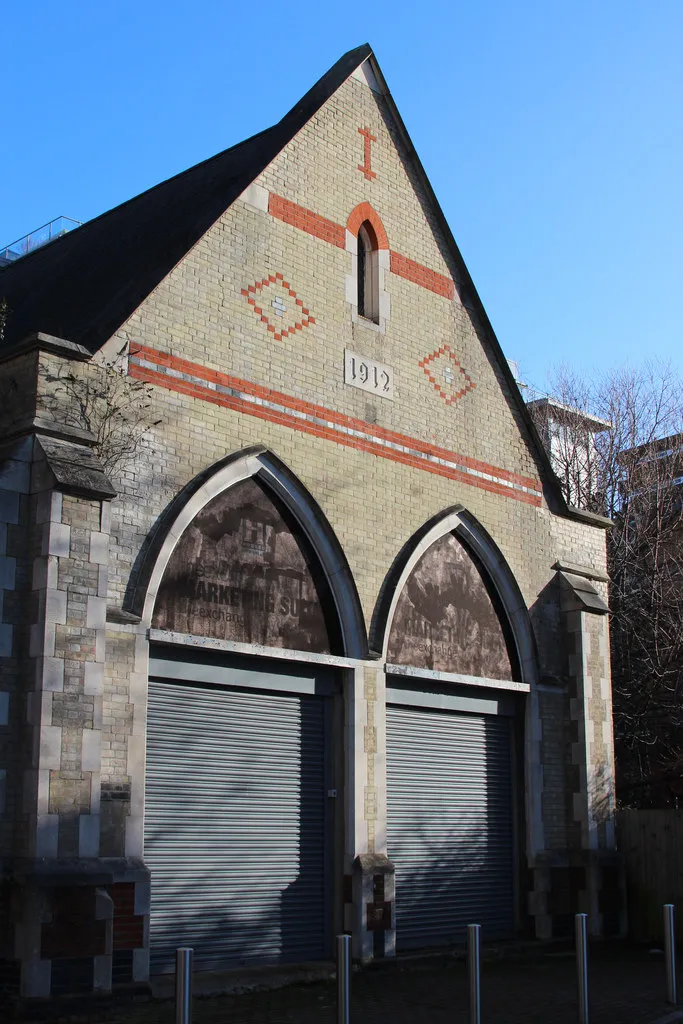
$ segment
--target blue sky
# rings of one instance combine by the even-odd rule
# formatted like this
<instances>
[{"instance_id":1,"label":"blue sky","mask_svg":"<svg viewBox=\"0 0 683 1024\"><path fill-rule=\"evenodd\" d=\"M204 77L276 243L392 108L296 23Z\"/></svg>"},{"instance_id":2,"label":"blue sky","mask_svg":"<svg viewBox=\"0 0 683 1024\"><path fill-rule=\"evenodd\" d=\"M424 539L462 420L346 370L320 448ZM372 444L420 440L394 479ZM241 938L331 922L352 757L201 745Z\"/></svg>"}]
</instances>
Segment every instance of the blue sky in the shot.
<instances>
[{"instance_id":1,"label":"blue sky","mask_svg":"<svg viewBox=\"0 0 683 1024\"><path fill-rule=\"evenodd\" d=\"M229 1L113 0L109 3L35 0L5 4L2 17L3 67L0 179L0 245L8 243L60 214L86 220L276 121L345 50L366 41L371 43L506 354L519 362L524 377L543 388L548 370L563 361L585 371L657 356L681 366L683 274L683 3L679 0L574 0L510 0L417 4L405 0L328 3L237 4Z\"/></svg>"}]
</instances>

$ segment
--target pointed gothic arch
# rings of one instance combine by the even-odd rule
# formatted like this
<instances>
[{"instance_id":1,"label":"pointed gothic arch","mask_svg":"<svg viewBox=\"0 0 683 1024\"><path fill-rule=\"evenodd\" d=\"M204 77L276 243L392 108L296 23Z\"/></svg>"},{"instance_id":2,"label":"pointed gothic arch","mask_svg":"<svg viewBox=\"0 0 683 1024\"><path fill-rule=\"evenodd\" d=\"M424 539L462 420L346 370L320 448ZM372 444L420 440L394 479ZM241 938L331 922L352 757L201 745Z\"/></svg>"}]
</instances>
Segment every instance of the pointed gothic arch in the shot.
<instances>
[{"instance_id":1,"label":"pointed gothic arch","mask_svg":"<svg viewBox=\"0 0 683 1024\"><path fill-rule=\"evenodd\" d=\"M276 455L262 447L253 447L229 456L199 474L177 495L160 518L143 554L124 608L141 618L143 625L150 627L158 620L158 597L163 593L178 557L181 539L188 543L188 529L205 517L230 515L230 509L217 510L216 503L232 489L251 481L263 497L250 493L241 497L253 506L255 495L266 530L278 532L278 518L291 526L298 537L289 544L289 558L296 558L295 547L300 548L299 575L308 570L320 597L324 591L330 601L326 616L334 615L332 633L337 630L339 650L329 652L357 658L367 655L367 642L363 615L355 583L341 545L320 507L307 489ZM284 566L273 570L279 575L297 577L297 570ZM228 590L211 593L212 600L230 602ZM179 612L174 621L185 621Z\"/></svg>"},{"instance_id":2,"label":"pointed gothic arch","mask_svg":"<svg viewBox=\"0 0 683 1024\"><path fill-rule=\"evenodd\" d=\"M516 674L521 682L533 686L537 677L537 657L535 641L527 607L518 585L501 551L477 519L462 506L453 506L432 518L407 541L394 563L384 582L371 627L371 648L391 664L390 640L399 604L418 564L440 541L451 536L459 542L466 557L470 558L490 597L493 610L501 622L501 629L510 654L512 677Z\"/></svg>"},{"instance_id":3,"label":"pointed gothic arch","mask_svg":"<svg viewBox=\"0 0 683 1024\"><path fill-rule=\"evenodd\" d=\"M370 204L366 201L359 204L351 211L346 223L346 249L351 255L351 273L346 279L346 297L352 308L352 318L381 332L385 332L390 310L390 298L384 285L390 266L390 254L388 238L380 217Z\"/></svg>"},{"instance_id":4,"label":"pointed gothic arch","mask_svg":"<svg viewBox=\"0 0 683 1024\"><path fill-rule=\"evenodd\" d=\"M370 637L371 650L383 657L389 673L394 667L387 660L391 630L399 601L406 585L421 559L443 539L451 536L457 539L470 556L474 558L496 598L498 615L504 615L516 656L520 682L504 682L498 684L528 691L524 719L525 824L527 854L531 856L544 847L544 830L541 801L543 778L540 744L541 733L538 688L538 658L535 639L527 606L516 580L501 551L479 521L461 505L455 505L441 512L428 521L406 542L385 579L371 624ZM462 681L477 682L471 676L427 671L427 677L439 677L450 682ZM497 685L496 680L482 678L481 683L486 686ZM418 676L423 669L410 670Z\"/></svg>"},{"instance_id":5,"label":"pointed gothic arch","mask_svg":"<svg viewBox=\"0 0 683 1024\"><path fill-rule=\"evenodd\" d=\"M357 237L361 225L366 223L371 225L375 237L377 250L390 250L388 237L381 219L370 203L364 201L356 206L351 212L347 220L346 229L352 236Z\"/></svg>"}]
</instances>

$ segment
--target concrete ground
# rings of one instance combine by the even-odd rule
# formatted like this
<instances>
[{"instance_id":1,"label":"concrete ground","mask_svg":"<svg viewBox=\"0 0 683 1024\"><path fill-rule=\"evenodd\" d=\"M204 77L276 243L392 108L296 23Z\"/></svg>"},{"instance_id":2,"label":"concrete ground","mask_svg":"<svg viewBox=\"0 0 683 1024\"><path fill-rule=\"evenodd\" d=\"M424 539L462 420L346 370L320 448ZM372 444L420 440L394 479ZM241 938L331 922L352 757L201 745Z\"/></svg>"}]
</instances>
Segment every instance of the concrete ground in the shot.
<instances>
[{"instance_id":1,"label":"concrete ground","mask_svg":"<svg viewBox=\"0 0 683 1024\"><path fill-rule=\"evenodd\" d=\"M469 1024L466 963L454 956L387 964L352 974L351 1022L358 1024ZM578 1020L575 961L572 953L545 948L484 960L481 977L482 1024L575 1024ZM638 947L620 944L604 944L591 948L589 964L590 1024L672 1024L683 1019L683 1004L680 1011L666 1003L665 970L662 956ZM293 984L274 990L216 996L195 996L191 1024L335 1024L335 984L330 980ZM172 1000L156 1000L86 1017L91 1022L115 1021L119 1024L175 1024L175 1010ZM678 983L683 998L683 971Z\"/></svg>"}]
</instances>

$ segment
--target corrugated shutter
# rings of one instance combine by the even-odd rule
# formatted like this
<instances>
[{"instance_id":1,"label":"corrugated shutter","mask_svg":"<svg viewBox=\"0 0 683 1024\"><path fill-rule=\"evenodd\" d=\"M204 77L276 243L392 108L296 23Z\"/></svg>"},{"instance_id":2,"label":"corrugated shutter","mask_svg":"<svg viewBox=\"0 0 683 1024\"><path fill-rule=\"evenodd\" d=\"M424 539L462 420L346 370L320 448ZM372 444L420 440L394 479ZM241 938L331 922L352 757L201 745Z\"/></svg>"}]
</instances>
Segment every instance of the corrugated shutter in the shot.
<instances>
[{"instance_id":1,"label":"corrugated shutter","mask_svg":"<svg viewBox=\"0 0 683 1024\"><path fill-rule=\"evenodd\" d=\"M511 937L514 927L513 847L510 719L502 715L484 715L402 706L387 706L387 751L388 855L396 866L396 925L398 950L430 947L465 941L467 923L481 923L483 941Z\"/></svg>"},{"instance_id":2,"label":"corrugated shutter","mask_svg":"<svg viewBox=\"0 0 683 1024\"><path fill-rule=\"evenodd\" d=\"M251 964L318 960L328 955L325 870L326 815L324 697L279 694L150 680L149 690L145 834L145 858L152 874L151 965L154 972L171 971L176 946L193 946L198 971Z\"/></svg>"}]
</instances>

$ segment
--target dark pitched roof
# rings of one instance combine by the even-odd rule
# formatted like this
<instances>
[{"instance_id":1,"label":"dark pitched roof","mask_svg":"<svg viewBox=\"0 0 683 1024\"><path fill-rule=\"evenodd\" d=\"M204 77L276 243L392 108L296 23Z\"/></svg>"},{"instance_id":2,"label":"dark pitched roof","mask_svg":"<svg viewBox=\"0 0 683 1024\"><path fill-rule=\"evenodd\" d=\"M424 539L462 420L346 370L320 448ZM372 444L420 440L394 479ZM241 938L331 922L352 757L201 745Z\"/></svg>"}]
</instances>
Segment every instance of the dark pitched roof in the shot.
<instances>
[{"instance_id":1,"label":"dark pitched roof","mask_svg":"<svg viewBox=\"0 0 683 1024\"><path fill-rule=\"evenodd\" d=\"M166 181L0 270L0 299L6 299L8 311L3 348L5 352L38 330L80 344L93 353L116 331L191 248L372 51L366 43L344 55L276 125Z\"/></svg>"}]
</instances>

